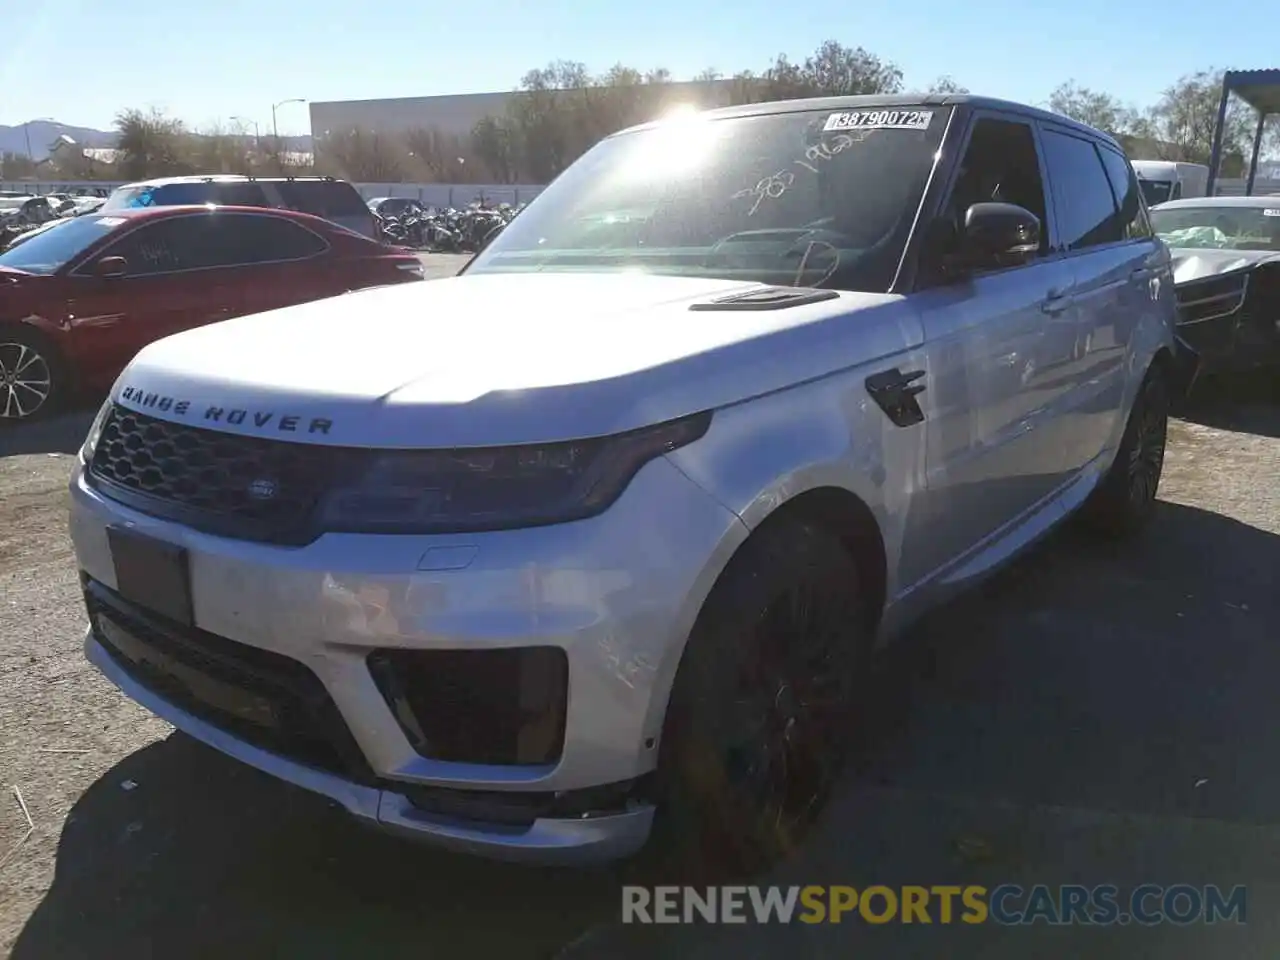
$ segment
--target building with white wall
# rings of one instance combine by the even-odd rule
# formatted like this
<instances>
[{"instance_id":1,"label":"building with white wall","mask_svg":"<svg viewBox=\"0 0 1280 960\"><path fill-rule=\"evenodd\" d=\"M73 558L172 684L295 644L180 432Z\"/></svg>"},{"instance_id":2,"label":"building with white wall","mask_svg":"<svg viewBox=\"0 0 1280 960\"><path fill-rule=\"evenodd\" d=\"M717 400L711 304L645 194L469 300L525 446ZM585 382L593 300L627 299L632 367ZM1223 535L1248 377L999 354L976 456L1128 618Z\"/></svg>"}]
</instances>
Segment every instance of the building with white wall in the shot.
<instances>
[{"instance_id":1,"label":"building with white wall","mask_svg":"<svg viewBox=\"0 0 1280 960\"><path fill-rule=\"evenodd\" d=\"M516 91L370 100L314 102L310 104L311 133L315 140L355 130L383 134L398 134L413 130L433 129L448 135L468 136L478 121L487 116L503 116L512 100L522 94ZM707 82L677 82L663 85L664 99L675 101L693 99L705 107L726 105L736 82L724 80Z\"/></svg>"}]
</instances>

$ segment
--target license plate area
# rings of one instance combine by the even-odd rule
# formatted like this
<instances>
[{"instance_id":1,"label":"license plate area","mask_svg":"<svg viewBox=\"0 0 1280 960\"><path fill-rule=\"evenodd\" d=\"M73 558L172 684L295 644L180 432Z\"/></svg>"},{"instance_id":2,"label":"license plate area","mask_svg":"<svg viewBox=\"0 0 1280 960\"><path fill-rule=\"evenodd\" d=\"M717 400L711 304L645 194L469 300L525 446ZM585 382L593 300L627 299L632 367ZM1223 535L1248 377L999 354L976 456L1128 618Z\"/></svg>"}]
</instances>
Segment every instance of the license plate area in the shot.
<instances>
[{"instance_id":1,"label":"license plate area","mask_svg":"<svg viewBox=\"0 0 1280 960\"><path fill-rule=\"evenodd\" d=\"M188 553L185 548L153 538L126 527L108 527L106 533L116 578L116 591L125 599L183 625L191 626L194 622Z\"/></svg>"}]
</instances>

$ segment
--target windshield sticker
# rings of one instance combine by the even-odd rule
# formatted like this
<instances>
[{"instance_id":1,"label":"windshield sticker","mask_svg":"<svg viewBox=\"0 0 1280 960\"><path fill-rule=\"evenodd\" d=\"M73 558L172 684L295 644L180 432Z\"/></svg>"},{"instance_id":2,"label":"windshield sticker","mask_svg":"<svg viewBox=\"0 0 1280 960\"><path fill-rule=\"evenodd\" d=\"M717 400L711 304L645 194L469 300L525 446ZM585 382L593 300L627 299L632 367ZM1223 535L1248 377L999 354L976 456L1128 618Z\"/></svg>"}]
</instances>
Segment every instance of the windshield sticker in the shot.
<instances>
[{"instance_id":1,"label":"windshield sticker","mask_svg":"<svg viewBox=\"0 0 1280 960\"><path fill-rule=\"evenodd\" d=\"M99 225L111 227L117 226L125 222L125 218L108 217L97 219L96 223Z\"/></svg>"},{"instance_id":2,"label":"windshield sticker","mask_svg":"<svg viewBox=\"0 0 1280 960\"><path fill-rule=\"evenodd\" d=\"M1263 216L1268 217L1280 217L1280 209L1263 209Z\"/></svg>"},{"instance_id":3,"label":"windshield sticker","mask_svg":"<svg viewBox=\"0 0 1280 960\"><path fill-rule=\"evenodd\" d=\"M866 129L883 129L928 130L934 111L926 110L861 110L834 114L828 117L823 128L824 132Z\"/></svg>"}]
</instances>

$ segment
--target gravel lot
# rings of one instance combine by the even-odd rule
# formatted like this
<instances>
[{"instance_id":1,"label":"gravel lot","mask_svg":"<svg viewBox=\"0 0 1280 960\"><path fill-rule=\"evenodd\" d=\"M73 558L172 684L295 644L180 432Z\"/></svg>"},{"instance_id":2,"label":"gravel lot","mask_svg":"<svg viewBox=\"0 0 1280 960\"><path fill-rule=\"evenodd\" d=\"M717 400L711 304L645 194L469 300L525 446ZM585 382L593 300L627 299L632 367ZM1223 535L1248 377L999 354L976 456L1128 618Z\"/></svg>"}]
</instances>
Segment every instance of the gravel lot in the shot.
<instances>
[{"instance_id":1,"label":"gravel lot","mask_svg":"<svg viewBox=\"0 0 1280 960\"><path fill-rule=\"evenodd\" d=\"M0 949L13 958L363 956L619 957L671 953L684 956L842 955L867 945L879 956L1025 956L1030 946L1047 955L1278 956L1280 948L1280 702L1273 691L1280 671L1280 592L1280 392L1264 384L1229 397L1215 391L1173 429L1158 523L1142 541L1102 548L1070 529L967 599L929 619L885 665L874 745L809 847L779 875L780 882L919 883L1014 881L1249 883L1249 927L1099 931L868 927L752 930L612 927L625 868L572 872L495 865L414 847L359 829L323 801L224 759L131 704L82 660L83 619L65 521L65 480L89 413L0 436L0 859L28 832L13 787L19 790L36 828L0 869ZM433 273L450 274L458 264L430 257Z\"/></svg>"}]
</instances>

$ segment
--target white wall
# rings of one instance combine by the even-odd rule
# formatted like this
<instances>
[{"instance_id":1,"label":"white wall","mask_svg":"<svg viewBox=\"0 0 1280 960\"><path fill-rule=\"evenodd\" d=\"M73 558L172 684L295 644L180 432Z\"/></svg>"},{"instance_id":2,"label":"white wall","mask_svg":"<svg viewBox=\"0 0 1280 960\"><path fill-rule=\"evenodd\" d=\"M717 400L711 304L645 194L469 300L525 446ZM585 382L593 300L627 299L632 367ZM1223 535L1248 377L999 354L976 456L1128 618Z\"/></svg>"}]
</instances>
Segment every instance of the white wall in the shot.
<instances>
[{"instance_id":1,"label":"white wall","mask_svg":"<svg viewBox=\"0 0 1280 960\"><path fill-rule=\"evenodd\" d=\"M540 185L486 185L468 184L458 185L429 183L423 184L409 183L376 184L356 183L356 187L365 199L380 197L411 197L419 199L424 205L442 207L447 206L462 207L475 200L485 199L493 203L509 203L513 205L530 200L544 188ZM62 181L32 182L27 181L9 182L0 181L0 190L40 194L55 192L74 192L79 189L86 189L91 192L101 189L109 191L122 183L101 181L85 182Z\"/></svg>"}]
</instances>

